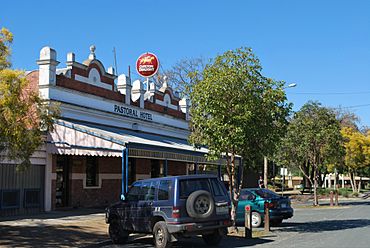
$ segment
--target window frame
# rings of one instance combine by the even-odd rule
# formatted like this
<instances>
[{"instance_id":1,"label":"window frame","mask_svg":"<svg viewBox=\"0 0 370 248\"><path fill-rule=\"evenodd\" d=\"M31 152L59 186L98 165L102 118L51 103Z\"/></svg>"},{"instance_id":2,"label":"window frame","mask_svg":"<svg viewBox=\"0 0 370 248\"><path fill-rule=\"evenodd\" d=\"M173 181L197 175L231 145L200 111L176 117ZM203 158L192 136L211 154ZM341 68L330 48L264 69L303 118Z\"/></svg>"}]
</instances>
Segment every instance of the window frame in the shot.
<instances>
[{"instance_id":1,"label":"window frame","mask_svg":"<svg viewBox=\"0 0 370 248\"><path fill-rule=\"evenodd\" d=\"M3 189L0 191L1 193L0 208L3 209L19 209L20 207L20 189ZM17 194L16 205L6 206L4 206L4 192L16 192Z\"/></svg>"}]
</instances>

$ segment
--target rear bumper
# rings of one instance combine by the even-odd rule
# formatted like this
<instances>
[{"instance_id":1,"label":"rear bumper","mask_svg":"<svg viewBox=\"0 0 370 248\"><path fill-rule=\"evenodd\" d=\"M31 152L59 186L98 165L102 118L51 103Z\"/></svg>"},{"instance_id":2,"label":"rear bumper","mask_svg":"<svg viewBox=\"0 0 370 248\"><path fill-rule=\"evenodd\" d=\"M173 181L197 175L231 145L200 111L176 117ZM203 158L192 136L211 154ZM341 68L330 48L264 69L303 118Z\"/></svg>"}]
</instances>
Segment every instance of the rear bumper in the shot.
<instances>
[{"instance_id":1,"label":"rear bumper","mask_svg":"<svg viewBox=\"0 0 370 248\"><path fill-rule=\"evenodd\" d=\"M274 210L270 211L270 219L287 219L293 217L294 211L291 207L290 209L284 209Z\"/></svg>"},{"instance_id":2,"label":"rear bumper","mask_svg":"<svg viewBox=\"0 0 370 248\"><path fill-rule=\"evenodd\" d=\"M168 231L170 234L181 233L195 233L210 230L220 229L229 227L231 224L230 220L225 220L223 221L219 221L215 223L206 223L208 222L202 223L191 223L177 224L167 223L167 227Z\"/></svg>"}]
</instances>

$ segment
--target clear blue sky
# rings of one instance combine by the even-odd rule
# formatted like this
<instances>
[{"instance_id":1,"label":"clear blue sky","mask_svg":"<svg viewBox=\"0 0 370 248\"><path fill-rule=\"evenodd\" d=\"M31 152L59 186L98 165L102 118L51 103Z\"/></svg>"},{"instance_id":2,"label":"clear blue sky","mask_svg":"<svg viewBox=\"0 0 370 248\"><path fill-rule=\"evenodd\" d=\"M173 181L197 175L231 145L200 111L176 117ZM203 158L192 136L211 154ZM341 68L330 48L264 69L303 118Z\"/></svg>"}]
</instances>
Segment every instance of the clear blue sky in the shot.
<instances>
[{"instance_id":1,"label":"clear blue sky","mask_svg":"<svg viewBox=\"0 0 370 248\"><path fill-rule=\"evenodd\" d=\"M228 50L244 46L251 47L259 58L263 67L263 75L299 85L295 88L287 89L288 100L294 103L294 111L298 109L309 100L319 100L324 106L337 107L350 107L361 119L361 125L370 125L370 1L364 0L349 1L337 0L268 0L208 1L202 0L170 1L152 0L130 1L14 1L3 1L0 7L0 26L8 27L14 34L13 54L12 59L14 68L29 70L37 68L36 61L43 46L50 46L57 50L60 66L65 66L67 52L75 52L77 61L82 61L88 57L90 44L95 44L97 57L107 67L113 64L113 46L117 49L118 73L126 73L128 65L134 66L136 59L141 53L149 51L156 53L165 69L170 67L180 59L200 57L211 58Z\"/></svg>"}]
</instances>

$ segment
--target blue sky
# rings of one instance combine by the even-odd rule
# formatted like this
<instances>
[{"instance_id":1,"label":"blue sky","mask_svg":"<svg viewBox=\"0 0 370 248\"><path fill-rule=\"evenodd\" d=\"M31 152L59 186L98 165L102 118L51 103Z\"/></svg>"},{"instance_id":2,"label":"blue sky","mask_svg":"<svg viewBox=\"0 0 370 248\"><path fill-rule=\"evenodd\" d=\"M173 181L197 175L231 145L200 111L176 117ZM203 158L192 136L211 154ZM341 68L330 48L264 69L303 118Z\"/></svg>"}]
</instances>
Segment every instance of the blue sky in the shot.
<instances>
[{"instance_id":1,"label":"blue sky","mask_svg":"<svg viewBox=\"0 0 370 248\"><path fill-rule=\"evenodd\" d=\"M370 1L364 0L349 1L337 0L279 0L262 0L214 1L198 0L176 1L147 0L135 1L3 1L0 10L0 27L6 27L15 34L12 60L14 68L29 70L37 68L36 61L43 46L50 46L57 50L60 66L65 66L67 52L75 52L77 61L82 61L88 57L90 44L95 44L97 57L107 67L113 64L113 46L117 50L118 73L126 73L129 64L133 68L137 57L144 52L154 52L159 58L164 69L168 68L181 59L198 57L211 58L228 50L244 46L251 47L260 60L263 67L263 74L278 80L297 83L298 87L286 89L288 98L294 105L294 111L298 109L309 100L319 100L324 106L337 107L347 107L361 118L361 125L370 125Z\"/></svg>"}]
</instances>

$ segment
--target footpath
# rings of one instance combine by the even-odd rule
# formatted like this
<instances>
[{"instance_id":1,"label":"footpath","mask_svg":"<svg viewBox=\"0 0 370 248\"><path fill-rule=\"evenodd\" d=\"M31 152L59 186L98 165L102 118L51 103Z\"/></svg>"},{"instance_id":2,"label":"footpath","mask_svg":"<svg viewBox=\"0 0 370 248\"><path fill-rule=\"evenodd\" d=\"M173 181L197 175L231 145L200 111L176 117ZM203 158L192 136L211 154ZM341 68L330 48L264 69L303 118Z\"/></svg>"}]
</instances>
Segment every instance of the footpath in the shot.
<instances>
[{"instance_id":1,"label":"footpath","mask_svg":"<svg viewBox=\"0 0 370 248\"><path fill-rule=\"evenodd\" d=\"M83 210L55 211L49 213L45 213L25 218L20 217L4 219L0 217L0 247L76 247L92 247L96 244L109 241L107 230L108 227L105 223L105 215L102 209L87 209Z\"/></svg>"}]
</instances>

